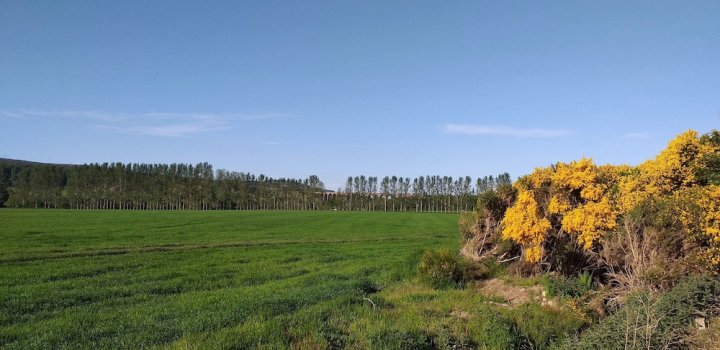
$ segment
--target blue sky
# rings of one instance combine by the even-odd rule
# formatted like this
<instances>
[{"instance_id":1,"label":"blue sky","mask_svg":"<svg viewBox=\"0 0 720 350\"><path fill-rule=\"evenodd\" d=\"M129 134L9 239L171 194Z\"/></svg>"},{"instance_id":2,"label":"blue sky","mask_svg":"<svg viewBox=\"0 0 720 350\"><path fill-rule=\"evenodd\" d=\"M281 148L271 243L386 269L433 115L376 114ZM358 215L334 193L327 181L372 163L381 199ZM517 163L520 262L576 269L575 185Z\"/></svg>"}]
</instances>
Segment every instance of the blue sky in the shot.
<instances>
[{"instance_id":1,"label":"blue sky","mask_svg":"<svg viewBox=\"0 0 720 350\"><path fill-rule=\"evenodd\" d=\"M350 174L414 176L429 174L474 177L508 171L515 177L540 166L587 156L599 163L638 163L658 153L673 135L691 128L704 133L720 126L720 2L596 1L591 2L387 1L16 1L0 0L0 157L64 163L107 162L209 162L219 168L283 177L304 177L315 173L333 190Z\"/></svg>"}]
</instances>

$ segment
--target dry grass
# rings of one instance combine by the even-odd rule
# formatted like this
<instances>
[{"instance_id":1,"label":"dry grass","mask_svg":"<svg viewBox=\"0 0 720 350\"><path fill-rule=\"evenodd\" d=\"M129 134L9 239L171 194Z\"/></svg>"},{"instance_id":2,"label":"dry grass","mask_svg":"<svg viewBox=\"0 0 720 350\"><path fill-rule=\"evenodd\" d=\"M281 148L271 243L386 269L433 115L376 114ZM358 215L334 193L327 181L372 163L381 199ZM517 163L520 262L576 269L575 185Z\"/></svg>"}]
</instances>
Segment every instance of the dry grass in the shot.
<instances>
[{"instance_id":1,"label":"dry grass","mask_svg":"<svg viewBox=\"0 0 720 350\"><path fill-rule=\"evenodd\" d=\"M603 242L603 248L599 255L599 264L608 270L607 277L613 288L609 300L610 304L621 304L625 296L634 291L644 290L656 293L669 290L682 275L682 264L679 257L670 253L662 246L661 233L654 228L638 226L631 218L625 218L623 226L619 231L607 236Z\"/></svg>"}]
</instances>

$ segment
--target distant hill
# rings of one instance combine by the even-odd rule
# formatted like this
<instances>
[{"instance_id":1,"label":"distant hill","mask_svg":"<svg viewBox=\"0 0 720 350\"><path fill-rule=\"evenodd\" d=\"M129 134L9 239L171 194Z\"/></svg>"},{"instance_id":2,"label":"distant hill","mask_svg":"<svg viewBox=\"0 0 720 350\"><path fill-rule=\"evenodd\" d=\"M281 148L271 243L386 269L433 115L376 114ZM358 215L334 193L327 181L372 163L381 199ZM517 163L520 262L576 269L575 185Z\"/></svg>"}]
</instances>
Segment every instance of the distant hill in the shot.
<instances>
[{"instance_id":1,"label":"distant hill","mask_svg":"<svg viewBox=\"0 0 720 350\"><path fill-rule=\"evenodd\" d=\"M12 165L17 166L21 166L44 165L49 165L63 167L71 167L78 166L78 164L69 164L49 163L39 162L23 160L4 158L0 158L0 163Z\"/></svg>"}]
</instances>

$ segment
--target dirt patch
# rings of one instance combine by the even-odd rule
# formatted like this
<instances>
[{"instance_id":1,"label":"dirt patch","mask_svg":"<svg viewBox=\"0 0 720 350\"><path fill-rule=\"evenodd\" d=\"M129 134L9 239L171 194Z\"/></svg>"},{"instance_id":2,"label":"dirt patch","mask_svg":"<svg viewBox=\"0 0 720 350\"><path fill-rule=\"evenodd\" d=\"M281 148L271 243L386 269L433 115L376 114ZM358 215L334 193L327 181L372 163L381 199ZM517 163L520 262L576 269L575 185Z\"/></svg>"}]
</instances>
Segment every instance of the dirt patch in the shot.
<instances>
[{"instance_id":1,"label":"dirt patch","mask_svg":"<svg viewBox=\"0 0 720 350\"><path fill-rule=\"evenodd\" d=\"M488 296L495 296L503 298L506 304L514 306L533 301L541 303L547 303L547 301L543 295L543 288L540 286L522 287L512 285L498 278L494 278L484 282L479 288L480 292Z\"/></svg>"}]
</instances>

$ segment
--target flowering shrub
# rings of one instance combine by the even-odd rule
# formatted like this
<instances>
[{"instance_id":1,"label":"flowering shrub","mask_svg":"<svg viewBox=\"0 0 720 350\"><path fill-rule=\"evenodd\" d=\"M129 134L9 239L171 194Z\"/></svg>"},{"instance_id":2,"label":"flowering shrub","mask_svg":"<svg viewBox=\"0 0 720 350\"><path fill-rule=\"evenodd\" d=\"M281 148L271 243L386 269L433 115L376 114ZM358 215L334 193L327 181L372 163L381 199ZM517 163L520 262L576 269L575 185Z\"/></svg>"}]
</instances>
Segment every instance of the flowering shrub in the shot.
<instances>
[{"instance_id":1,"label":"flowering shrub","mask_svg":"<svg viewBox=\"0 0 720 350\"><path fill-rule=\"evenodd\" d=\"M589 157L568 163L558 163L549 167L536 169L533 173L521 178L513 184L518 192L517 200L507 209L502 220L502 237L523 247L523 257L527 262L536 263L542 262L545 255L553 253L548 249L549 238L570 235L580 248L588 252L601 249L600 241L607 233L617 229L619 219L638 206L646 205L650 201L671 197L686 205L677 208L683 232L688 241L700 247L700 255L703 267L716 269L720 268L720 185L711 184L712 180L720 178L717 161L720 157L720 135L716 132L700 137L697 132L691 130L678 135L658 156L635 167L606 165L597 167Z\"/></svg>"}]
</instances>

